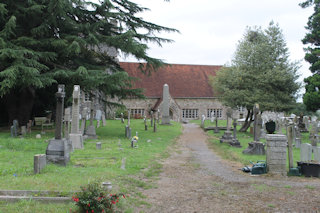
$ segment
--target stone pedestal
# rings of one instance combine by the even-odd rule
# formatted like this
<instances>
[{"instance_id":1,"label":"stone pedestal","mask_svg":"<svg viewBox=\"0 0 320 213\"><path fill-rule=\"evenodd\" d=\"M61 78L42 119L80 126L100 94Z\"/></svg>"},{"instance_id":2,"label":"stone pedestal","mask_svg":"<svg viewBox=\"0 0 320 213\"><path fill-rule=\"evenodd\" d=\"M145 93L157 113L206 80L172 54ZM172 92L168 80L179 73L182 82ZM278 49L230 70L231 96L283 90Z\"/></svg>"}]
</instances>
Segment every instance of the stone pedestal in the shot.
<instances>
[{"instance_id":1,"label":"stone pedestal","mask_svg":"<svg viewBox=\"0 0 320 213\"><path fill-rule=\"evenodd\" d=\"M70 133L69 135L70 141L72 141L73 148L76 149L82 149L84 148L83 141L83 137L81 133L75 134L77 133Z\"/></svg>"},{"instance_id":2,"label":"stone pedestal","mask_svg":"<svg viewBox=\"0 0 320 213\"><path fill-rule=\"evenodd\" d=\"M46 165L46 155L44 154L38 154L34 156L34 174L38 174L42 172L41 171Z\"/></svg>"},{"instance_id":3,"label":"stone pedestal","mask_svg":"<svg viewBox=\"0 0 320 213\"><path fill-rule=\"evenodd\" d=\"M266 144L267 146L266 157L267 165L267 169L269 173L274 174L279 174L285 176L287 175L286 165L287 163L287 138L285 135L273 134L267 134L266 138L267 142Z\"/></svg>"},{"instance_id":4,"label":"stone pedestal","mask_svg":"<svg viewBox=\"0 0 320 213\"><path fill-rule=\"evenodd\" d=\"M220 142L221 143L232 143L233 139L232 132L227 130L228 131L225 131L223 136L221 137Z\"/></svg>"},{"instance_id":5,"label":"stone pedestal","mask_svg":"<svg viewBox=\"0 0 320 213\"><path fill-rule=\"evenodd\" d=\"M69 141L67 139L63 138L61 139L53 139L49 141L49 144L47 148L46 153L47 162L49 162L61 165L66 166L67 164L70 160L69 149L68 145Z\"/></svg>"},{"instance_id":6,"label":"stone pedestal","mask_svg":"<svg viewBox=\"0 0 320 213\"><path fill-rule=\"evenodd\" d=\"M85 133L85 135L86 135L88 139L95 139L97 138L95 126L94 125L90 125L90 127L89 125Z\"/></svg>"},{"instance_id":7,"label":"stone pedestal","mask_svg":"<svg viewBox=\"0 0 320 213\"><path fill-rule=\"evenodd\" d=\"M264 144L260 142L251 142L249 143L248 144L248 148L243 151L242 153L245 154L262 155L266 155L265 154Z\"/></svg>"}]
</instances>

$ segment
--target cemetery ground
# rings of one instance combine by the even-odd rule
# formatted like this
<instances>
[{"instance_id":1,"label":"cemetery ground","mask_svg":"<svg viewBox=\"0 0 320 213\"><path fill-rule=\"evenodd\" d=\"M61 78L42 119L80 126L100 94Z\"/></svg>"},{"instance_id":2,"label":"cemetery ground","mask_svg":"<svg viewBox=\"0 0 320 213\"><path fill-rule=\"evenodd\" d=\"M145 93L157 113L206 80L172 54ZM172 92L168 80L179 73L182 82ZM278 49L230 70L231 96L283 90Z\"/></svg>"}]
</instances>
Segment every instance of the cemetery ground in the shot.
<instances>
[{"instance_id":1,"label":"cemetery ground","mask_svg":"<svg viewBox=\"0 0 320 213\"><path fill-rule=\"evenodd\" d=\"M313 212L320 211L319 195L320 183L319 178L289 177L283 177L271 176L267 174L259 176L251 176L238 170L251 161L265 160L265 156L243 155L242 152L253 139L251 133L238 133L238 137L243 147L239 149L225 144L220 144L219 139L224 131L214 135L212 131L205 133L196 124L184 124L183 129L183 134L177 139L181 131L181 125L177 123L170 126L158 126L158 132L154 134L150 125L148 131L144 130L143 120L131 120L132 134L139 132L138 148L131 149L129 140L124 137L124 124L117 120L107 121L107 126L98 128L96 134L100 137L96 140L86 140L84 150L75 150L71 155L71 160L66 168L48 164L41 174L33 175L33 155L44 153L47 145L46 141L53 137L53 131L43 135L42 139L35 139L36 130L30 135L23 138L12 139L7 131L0 133L0 189L49 190L56 190L66 194L72 191L77 191L81 185L96 180L112 182L113 187L112 192L121 192L130 196L120 201L118 208L120 212ZM0 202L0 212L67 212L69 208L76 209L72 203L62 204L44 204L29 200L25 200L15 203ZM300 159L299 150L294 149L294 156L295 162ZM102 142L102 150L97 150L95 146L97 141ZM309 134L303 133L302 141L307 142ZM125 157L125 171L120 168ZM206 126L211 126L210 121L206 121ZM218 122L220 127L226 124Z\"/></svg>"}]
</instances>

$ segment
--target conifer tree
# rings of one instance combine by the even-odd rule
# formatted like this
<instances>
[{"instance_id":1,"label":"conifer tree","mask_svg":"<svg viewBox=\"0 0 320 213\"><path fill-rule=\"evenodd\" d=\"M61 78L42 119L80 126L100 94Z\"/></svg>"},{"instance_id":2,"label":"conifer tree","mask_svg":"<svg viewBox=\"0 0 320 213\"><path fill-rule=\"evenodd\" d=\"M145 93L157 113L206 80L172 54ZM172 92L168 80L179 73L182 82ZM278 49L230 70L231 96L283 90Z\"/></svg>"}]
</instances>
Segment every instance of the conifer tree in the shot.
<instances>
[{"instance_id":1,"label":"conifer tree","mask_svg":"<svg viewBox=\"0 0 320 213\"><path fill-rule=\"evenodd\" d=\"M302 40L303 44L310 44L306 49L305 60L311 64L310 68L309 68L313 75L309 77L304 79L305 84L306 83L305 87L306 91L303 97L303 101L307 108L307 110L315 111L320 109L320 62L319 57L320 49L320 37L319 33L320 27L320 2L317 0L308 0L299 5L303 8L314 6L314 12L309 18L306 29L309 30L305 36Z\"/></svg>"},{"instance_id":2,"label":"conifer tree","mask_svg":"<svg viewBox=\"0 0 320 213\"><path fill-rule=\"evenodd\" d=\"M140 60L146 61L149 65L141 71L149 72L164 64L161 60L151 57L146 53L149 42L155 42L160 45L164 42L173 42L168 39L159 37L155 34L163 31L170 32L176 32L176 30L154 24L139 18L138 14L148 9L127 0L105 0L98 3L85 0L28 0L26 1L7 1L0 3L0 96L6 103L10 120L18 119L21 125L25 125L30 116L36 89L45 88L62 83L68 85L79 84L84 91L99 90L112 97L116 96L122 98L131 95L141 96L141 91L129 89L132 79L121 69L113 55L107 54L111 47L125 54L131 55Z\"/></svg>"}]
</instances>

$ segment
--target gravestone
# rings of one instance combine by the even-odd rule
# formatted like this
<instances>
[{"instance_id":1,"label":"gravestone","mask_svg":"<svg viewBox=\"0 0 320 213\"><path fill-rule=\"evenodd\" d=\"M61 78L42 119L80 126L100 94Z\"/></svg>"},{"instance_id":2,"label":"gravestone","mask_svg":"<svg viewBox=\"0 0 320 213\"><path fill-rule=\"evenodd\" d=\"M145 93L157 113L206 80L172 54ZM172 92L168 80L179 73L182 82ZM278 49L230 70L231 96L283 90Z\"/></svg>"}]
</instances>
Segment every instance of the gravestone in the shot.
<instances>
[{"instance_id":1,"label":"gravestone","mask_svg":"<svg viewBox=\"0 0 320 213\"><path fill-rule=\"evenodd\" d=\"M91 103L90 112L90 123L88 127L85 132L85 134L87 137L87 138L91 139L95 139L97 138L95 126L93 125L94 109L94 99Z\"/></svg>"},{"instance_id":2,"label":"gravestone","mask_svg":"<svg viewBox=\"0 0 320 213\"><path fill-rule=\"evenodd\" d=\"M304 143L302 144L301 145L300 154L300 158L301 162L310 162L312 158L312 145L308 143Z\"/></svg>"},{"instance_id":3,"label":"gravestone","mask_svg":"<svg viewBox=\"0 0 320 213\"><path fill-rule=\"evenodd\" d=\"M62 138L63 118L64 100L65 94L64 85L58 85L58 91L56 94L57 103L56 106L56 117L55 122L56 126L55 131L55 138L49 141L48 148L47 146L46 152L46 156L47 162L49 162L57 164L66 166L70 159L70 155L69 153L70 151L68 146L69 142L66 138Z\"/></svg>"},{"instance_id":4,"label":"gravestone","mask_svg":"<svg viewBox=\"0 0 320 213\"><path fill-rule=\"evenodd\" d=\"M242 147L236 136L237 126L236 118L235 120L234 118L233 125L233 139L231 143L230 141L230 145L236 147L240 148Z\"/></svg>"},{"instance_id":5,"label":"gravestone","mask_svg":"<svg viewBox=\"0 0 320 213\"><path fill-rule=\"evenodd\" d=\"M69 107L67 108L65 108L64 113L64 137L67 139L69 139L70 126L71 116L71 108Z\"/></svg>"},{"instance_id":6,"label":"gravestone","mask_svg":"<svg viewBox=\"0 0 320 213\"><path fill-rule=\"evenodd\" d=\"M164 84L163 89L163 95L162 108L161 113L162 111L162 125L168 125L170 124L170 120L169 107L170 103L168 102L170 102L169 87L167 84Z\"/></svg>"},{"instance_id":7,"label":"gravestone","mask_svg":"<svg viewBox=\"0 0 320 213\"><path fill-rule=\"evenodd\" d=\"M223 136L221 137L220 142L221 143L230 143L228 144L232 143L233 140L232 133L230 130L230 119L232 115L232 110L229 106L227 109L227 130L225 131Z\"/></svg>"},{"instance_id":8,"label":"gravestone","mask_svg":"<svg viewBox=\"0 0 320 213\"><path fill-rule=\"evenodd\" d=\"M82 111L81 112L81 124L80 131L82 135L84 135L86 127L86 120L88 112L88 108L87 107L83 107Z\"/></svg>"},{"instance_id":9,"label":"gravestone","mask_svg":"<svg viewBox=\"0 0 320 213\"><path fill-rule=\"evenodd\" d=\"M245 154L265 155L263 154L265 154L264 144L259 141L260 139L260 133L262 122L261 115L259 109L259 105L257 104L256 103L253 110L254 116L254 129L253 127L254 141L249 143L248 144L248 148L242 152Z\"/></svg>"},{"instance_id":10,"label":"gravestone","mask_svg":"<svg viewBox=\"0 0 320 213\"><path fill-rule=\"evenodd\" d=\"M295 143L295 147L298 148L302 147L301 146L301 134L298 127L296 125L293 130L294 134L293 135Z\"/></svg>"},{"instance_id":11,"label":"gravestone","mask_svg":"<svg viewBox=\"0 0 320 213\"><path fill-rule=\"evenodd\" d=\"M100 126L101 119L102 115L102 111L98 109L99 110L96 110L95 118L97 121L97 128L101 127Z\"/></svg>"},{"instance_id":12,"label":"gravestone","mask_svg":"<svg viewBox=\"0 0 320 213\"><path fill-rule=\"evenodd\" d=\"M13 120L13 125L11 127L11 137L17 137L18 133L17 134L18 126L18 120Z\"/></svg>"},{"instance_id":13,"label":"gravestone","mask_svg":"<svg viewBox=\"0 0 320 213\"><path fill-rule=\"evenodd\" d=\"M146 116L144 116L144 119L145 131L149 130L148 129Z\"/></svg>"},{"instance_id":14,"label":"gravestone","mask_svg":"<svg viewBox=\"0 0 320 213\"><path fill-rule=\"evenodd\" d=\"M308 131L304 122L303 113L301 113L299 119L298 117L298 122L297 126L298 126L300 132L308 132Z\"/></svg>"},{"instance_id":15,"label":"gravestone","mask_svg":"<svg viewBox=\"0 0 320 213\"><path fill-rule=\"evenodd\" d=\"M27 133L31 134L29 133L31 133L32 122L34 121L30 120L29 121L27 124Z\"/></svg>"},{"instance_id":16,"label":"gravestone","mask_svg":"<svg viewBox=\"0 0 320 213\"><path fill-rule=\"evenodd\" d=\"M219 133L218 121L218 117L216 115L215 120L215 126L214 133Z\"/></svg>"},{"instance_id":17,"label":"gravestone","mask_svg":"<svg viewBox=\"0 0 320 213\"><path fill-rule=\"evenodd\" d=\"M27 130L26 126L21 126L21 134L22 136L26 135L27 131Z\"/></svg>"},{"instance_id":18,"label":"gravestone","mask_svg":"<svg viewBox=\"0 0 320 213\"><path fill-rule=\"evenodd\" d=\"M82 149L84 148L83 143L83 137L81 132L79 128L79 122L80 98L80 86L78 85L74 85L73 96L72 113L71 132L69 135L71 141L74 149ZM85 123L85 118L84 121Z\"/></svg>"},{"instance_id":19,"label":"gravestone","mask_svg":"<svg viewBox=\"0 0 320 213\"><path fill-rule=\"evenodd\" d=\"M319 164L320 162L320 147L316 147L313 149L314 155L314 161L318 162Z\"/></svg>"},{"instance_id":20,"label":"gravestone","mask_svg":"<svg viewBox=\"0 0 320 213\"><path fill-rule=\"evenodd\" d=\"M36 154L38 155L34 155L34 174L38 174L41 173L42 169L46 166L46 155L44 154Z\"/></svg>"},{"instance_id":21,"label":"gravestone","mask_svg":"<svg viewBox=\"0 0 320 213\"><path fill-rule=\"evenodd\" d=\"M202 115L201 118L201 128L204 128L205 116L206 115Z\"/></svg>"},{"instance_id":22,"label":"gravestone","mask_svg":"<svg viewBox=\"0 0 320 213\"><path fill-rule=\"evenodd\" d=\"M289 122L288 124L287 131L288 147L288 151L289 165L289 169L292 168L293 168L293 151L292 153L293 145L293 130L294 126L292 122Z\"/></svg>"},{"instance_id":23,"label":"gravestone","mask_svg":"<svg viewBox=\"0 0 320 213\"><path fill-rule=\"evenodd\" d=\"M287 172L286 170L287 152L287 138L285 135L273 134L267 134L266 139L266 147L267 145L266 152L266 161L268 173L275 174L279 174L285 176L286 176Z\"/></svg>"},{"instance_id":24,"label":"gravestone","mask_svg":"<svg viewBox=\"0 0 320 213\"><path fill-rule=\"evenodd\" d=\"M210 120L212 124L214 121L214 113L213 110L210 114Z\"/></svg>"},{"instance_id":25,"label":"gravestone","mask_svg":"<svg viewBox=\"0 0 320 213\"><path fill-rule=\"evenodd\" d=\"M124 116L122 112L121 115L121 123L124 123Z\"/></svg>"},{"instance_id":26,"label":"gravestone","mask_svg":"<svg viewBox=\"0 0 320 213\"><path fill-rule=\"evenodd\" d=\"M131 111L132 110L128 109L128 119L127 124L129 128L130 126L131 112Z\"/></svg>"},{"instance_id":27,"label":"gravestone","mask_svg":"<svg viewBox=\"0 0 320 213\"><path fill-rule=\"evenodd\" d=\"M105 112L103 112L102 115L102 125L105 126L106 126L106 119Z\"/></svg>"}]
</instances>

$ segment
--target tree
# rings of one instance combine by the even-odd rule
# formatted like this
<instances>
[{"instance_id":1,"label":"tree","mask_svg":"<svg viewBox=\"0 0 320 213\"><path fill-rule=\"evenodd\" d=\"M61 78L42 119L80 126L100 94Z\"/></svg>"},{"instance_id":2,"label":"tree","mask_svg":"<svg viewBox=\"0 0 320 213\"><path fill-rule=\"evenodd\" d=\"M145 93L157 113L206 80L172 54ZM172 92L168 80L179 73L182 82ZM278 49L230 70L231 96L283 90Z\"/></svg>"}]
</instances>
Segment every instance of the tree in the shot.
<instances>
[{"instance_id":1,"label":"tree","mask_svg":"<svg viewBox=\"0 0 320 213\"><path fill-rule=\"evenodd\" d=\"M281 30L277 24L270 22L268 28L264 30L256 27L252 28L247 28L242 40L240 40L230 66L226 66L218 72L217 76L213 80L213 88L218 92L222 102L226 105L235 108L242 106L247 108L248 112L246 121L240 131L246 131L253 120L253 113L252 109L255 103L258 103L262 111L268 110L273 111L286 111L294 106L296 95L299 85L296 81L298 77L297 73L298 67L297 63L290 62L288 58L289 54Z\"/></svg>"},{"instance_id":2,"label":"tree","mask_svg":"<svg viewBox=\"0 0 320 213\"><path fill-rule=\"evenodd\" d=\"M172 42L172 40L159 37L154 34L163 31L176 32L176 30L151 23L139 18L138 14L148 9L127 0L106 0L96 3L85 0L29 0L27 1L6 1L0 4L0 95L5 101L9 116L9 120L18 119L21 126L25 125L30 116L36 89L45 88L62 83L67 85L79 84L84 91L99 90L111 97L123 98L129 95L135 95L141 97L141 91L129 89L133 80L121 69L114 56L106 53L112 47L116 50L133 56L148 63L147 67L141 71L149 72L164 64L161 60L147 56L148 42L155 42L160 45L164 42Z\"/></svg>"},{"instance_id":3,"label":"tree","mask_svg":"<svg viewBox=\"0 0 320 213\"><path fill-rule=\"evenodd\" d=\"M314 5L314 12L309 18L306 28L308 31L302 41L304 45L305 43L310 45L305 49L306 53L305 56L305 60L311 64L310 68L309 68L313 75L309 77L304 79L305 84L306 83L305 87L306 91L303 97L303 101L306 106L308 110L317 111L320 107L320 62L319 58L320 48L320 37L319 33L320 27L320 6L319 1L315 0L309 0L300 4L301 7L304 8Z\"/></svg>"}]
</instances>

